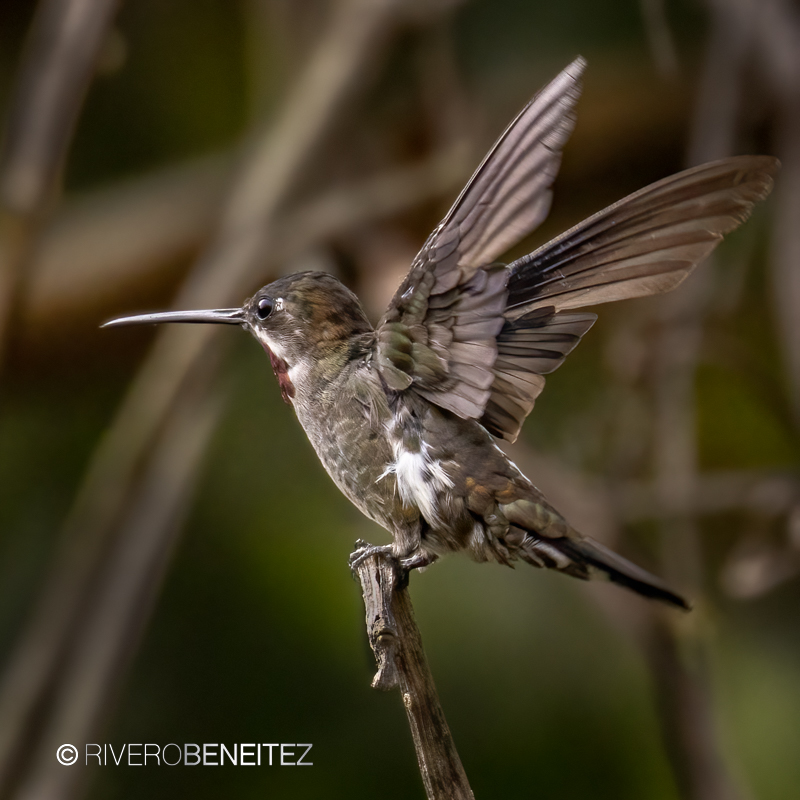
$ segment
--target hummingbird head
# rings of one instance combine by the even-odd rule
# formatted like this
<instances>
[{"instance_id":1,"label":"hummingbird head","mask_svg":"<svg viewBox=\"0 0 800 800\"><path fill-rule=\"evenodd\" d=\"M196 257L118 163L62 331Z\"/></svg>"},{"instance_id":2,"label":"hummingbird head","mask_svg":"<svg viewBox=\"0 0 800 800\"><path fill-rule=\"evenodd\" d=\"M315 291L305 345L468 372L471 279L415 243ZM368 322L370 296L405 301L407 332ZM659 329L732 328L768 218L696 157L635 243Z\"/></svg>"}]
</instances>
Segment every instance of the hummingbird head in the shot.
<instances>
[{"instance_id":1,"label":"hummingbird head","mask_svg":"<svg viewBox=\"0 0 800 800\"><path fill-rule=\"evenodd\" d=\"M242 309L246 326L262 345L287 363L290 368L306 360L318 361L349 345L354 339L373 331L356 296L334 277L323 272L304 272L282 278L264 287L245 303Z\"/></svg>"},{"instance_id":2,"label":"hummingbird head","mask_svg":"<svg viewBox=\"0 0 800 800\"><path fill-rule=\"evenodd\" d=\"M356 349L362 349L373 330L356 296L334 277L323 272L303 272L281 278L259 290L238 309L222 309L164 312L116 318L106 323L102 327L155 323L207 323L238 324L248 330L262 345L268 354L285 400L291 402L298 388L312 391L341 369Z\"/></svg>"}]
</instances>

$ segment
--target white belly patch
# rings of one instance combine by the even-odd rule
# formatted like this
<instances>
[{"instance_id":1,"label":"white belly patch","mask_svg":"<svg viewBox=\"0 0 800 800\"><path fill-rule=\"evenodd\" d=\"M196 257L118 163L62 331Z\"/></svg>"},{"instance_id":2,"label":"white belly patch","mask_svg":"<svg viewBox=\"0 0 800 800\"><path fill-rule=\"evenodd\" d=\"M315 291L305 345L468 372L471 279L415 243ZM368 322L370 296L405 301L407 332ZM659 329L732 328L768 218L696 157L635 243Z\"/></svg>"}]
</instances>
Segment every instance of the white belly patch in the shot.
<instances>
[{"instance_id":1,"label":"white belly patch","mask_svg":"<svg viewBox=\"0 0 800 800\"><path fill-rule=\"evenodd\" d=\"M396 484L403 504L407 507L417 507L424 518L432 528L439 527L441 522L439 496L444 491L452 488L454 484L444 469L441 462L431 457L428 446L423 443L420 451L414 452L408 450L398 441L394 446L395 461L385 469L379 480L389 474L395 474Z\"/></svg>"}]
</instances>

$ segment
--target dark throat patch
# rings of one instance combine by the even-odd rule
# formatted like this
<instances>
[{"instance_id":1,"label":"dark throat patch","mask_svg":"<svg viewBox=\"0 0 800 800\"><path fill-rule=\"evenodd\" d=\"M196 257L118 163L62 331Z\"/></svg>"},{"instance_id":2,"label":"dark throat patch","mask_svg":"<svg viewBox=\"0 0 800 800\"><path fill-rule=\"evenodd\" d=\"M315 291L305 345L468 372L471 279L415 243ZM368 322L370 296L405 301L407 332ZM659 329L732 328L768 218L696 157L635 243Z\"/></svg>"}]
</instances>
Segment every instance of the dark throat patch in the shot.
<instances>
[{"instance_id":1,"label":"dark throat patch","mask_svg":"<svg viewBox=\"0 0 800 800\"><path fill-rule=\"evenodd\" d=\"M288 375L288 366L286 362L275 354L264 344L264 348L268 355L273 371L279 383L282 399L288 404L292 405L292 399L295 395L295 388Z\"/></svg>"}]
</instances>

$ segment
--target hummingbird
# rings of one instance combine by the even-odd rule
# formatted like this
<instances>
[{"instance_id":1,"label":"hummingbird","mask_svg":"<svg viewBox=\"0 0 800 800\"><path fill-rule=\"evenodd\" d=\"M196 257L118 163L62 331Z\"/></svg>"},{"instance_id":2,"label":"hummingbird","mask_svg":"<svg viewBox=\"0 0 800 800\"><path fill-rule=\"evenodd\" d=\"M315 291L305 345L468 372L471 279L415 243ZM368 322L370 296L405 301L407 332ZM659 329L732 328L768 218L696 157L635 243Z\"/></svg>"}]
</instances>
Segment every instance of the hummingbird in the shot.
<instances>
[{"instance_id":1,"label":"hummingbird","mask_svg":"<svg viewBox=\"0 0 800 800\"><path fill-rule=\"evenodd\" d=\"M738 156L694 167L653 184L600 211L533 252L505 265L495 260L546 218L563 146L571 134L585 61L579 57L533 98L499 137L444 218L425 242L376 327L370 323L356 295L330 274L310 271L283 277L261 288L239 308L152 313L116 318L105 326L156 323L208 323L240 325L256 338L267 354L284 400L290 404L322 463L340 490L369 518L392 533L392 545L365 545L353 555L357 560L377 551L391 557L405 571L425 567L447 553L464 551L476 561L510 565L519 560L583 579L603 578L641 594L687 610L690 604L661 580L571 526L497 444L497 440L515 441L546 380L593 325L597 315L579 309L602 303L665 292L677 287L723 238L747 219L755 203L769 195L780 162L768 156Z\"/></svg>"}]
</instances>

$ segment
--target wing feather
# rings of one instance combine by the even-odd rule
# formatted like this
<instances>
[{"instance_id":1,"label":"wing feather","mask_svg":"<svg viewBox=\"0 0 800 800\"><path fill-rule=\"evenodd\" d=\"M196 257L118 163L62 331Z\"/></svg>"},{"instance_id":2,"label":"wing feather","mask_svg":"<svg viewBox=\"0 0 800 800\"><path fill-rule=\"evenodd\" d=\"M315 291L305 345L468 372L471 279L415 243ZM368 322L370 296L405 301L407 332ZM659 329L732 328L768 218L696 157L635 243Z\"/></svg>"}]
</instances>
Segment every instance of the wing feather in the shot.
<instances>
[{"instance_id":1,"label":"wing feather","mask_svg":"<svg viewBox=\"0 0 800 800\"><path fill-rule=\"evenodd\" d=\"M676 287L713 250L722 237L747 219L755 203L768 195L779 162L765 156L743 156L703 165L662 180L617 202L507 267L491 262L545 219L551 201L550 188L560 164L560 152L573 127L573 111L585 62L578 58L527 105L495 144L442 222L428 238L377 328L377 365L388 387L397 392L409 390L462 417L479 420L493 435L514 441L544 386L544 376L555 370L593 324L596 315L572 310L588 305L662 292Z\"/></svg>"},{"instance_id":2,"label":"wing feather","mask_svg":"<svg viewBox=\"0 0 800 800\"><path fill-rule=\"evenodd\" d=\"M377 364L389 388L400 391L412 388L433 402L466 418L481 418L495 377L493 368L497 355L496 338L504 326L509 272L505 267L491 264L495 258L537 226L549 211L552 184L560 163L562 147L574 127L573 109L580 91L579 78L586 64L580 58L563 71L524 108L488 153L444 219L425 243L379 324Z\"/></svg>"},{"instance_id":3,"label":"wing feather","mask_svg":"<svg viewBox=\"0 0 800 800\"><path fill-rule=\"evenodd\" d=\"M767 196L773 186L773 177L779 166L776 159L765 156L740 156L699 166L666 178L623 199L586 220L540 248L510 264L509 299L510 316L521 314L540 304L566 309L667 291L678 286L727 234L748 218L755 203Z\"/></svg>"},{"instance_id":4,"label":"wing feather","mask_svg":"<svg viewBox=\"0 0 800 800\"><path fill-rule=\"evenodd\" d=\"M545 375L557 369L566 357L595 322L596 315L588 313L557 312L553 306L537 309L515 320L507 320L497 339L498 356L494 366L495 380L492 385L490 397L480 421L493 435L512 441L516 439L523 423L545 385Z\"/></svg>"}]
</instances>

